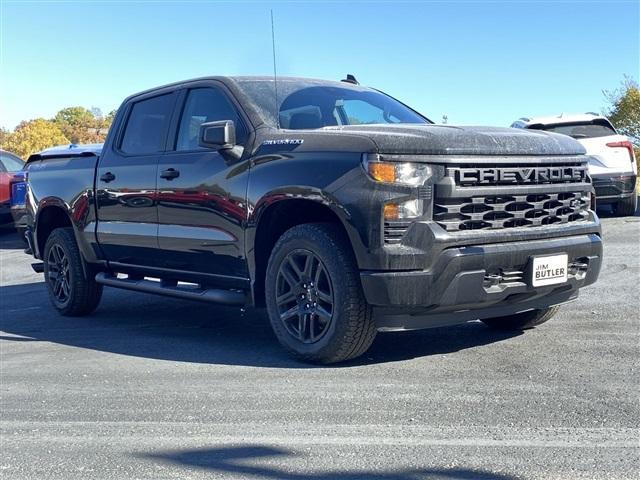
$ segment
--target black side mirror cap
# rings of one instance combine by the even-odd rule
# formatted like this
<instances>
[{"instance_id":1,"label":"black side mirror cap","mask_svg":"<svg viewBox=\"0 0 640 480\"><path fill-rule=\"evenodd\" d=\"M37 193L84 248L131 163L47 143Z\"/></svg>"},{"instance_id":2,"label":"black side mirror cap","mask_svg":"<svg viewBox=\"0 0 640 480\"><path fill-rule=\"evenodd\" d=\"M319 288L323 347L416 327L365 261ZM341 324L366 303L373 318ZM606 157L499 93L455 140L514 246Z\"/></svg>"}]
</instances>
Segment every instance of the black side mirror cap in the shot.
<instances>
[{"instance_id":1,"label":"black side mirror cap","mask_svg":"<svg viewBox=\"0 0 640 480\"><path fill-rule=\"evenodd\" d=\"M233 148L236 144L236 139L235 126L233 120L224 120L222 121L217 121L202 123L199 132L199 146L210 149L219 150L225 150Z\"/></svg>"}]
</instances>

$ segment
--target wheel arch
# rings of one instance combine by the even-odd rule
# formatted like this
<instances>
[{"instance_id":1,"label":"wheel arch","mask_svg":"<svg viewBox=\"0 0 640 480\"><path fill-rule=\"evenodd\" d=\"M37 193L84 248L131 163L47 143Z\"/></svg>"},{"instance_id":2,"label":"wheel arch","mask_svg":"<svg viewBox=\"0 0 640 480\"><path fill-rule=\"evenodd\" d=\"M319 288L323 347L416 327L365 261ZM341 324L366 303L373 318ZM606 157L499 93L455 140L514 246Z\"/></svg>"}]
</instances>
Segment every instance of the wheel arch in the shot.
<instances>
[{"instance_id":1,"label":"wheel arch","mask_svg":"<svg viewBox=\"0 0 640 480\"><path fill-rule=\"evenodd\" d=\"M35 237L36 257L42 258L46 242L51 233L57 228L73 227L73 225L68 207L59 199L53 198L49 198L42 201L39 206L35 223Z\"/></svg>"},{"instance_id":2,"label":"wheel arch","mask_svg":"<svg viewBox=\"0 0 640 480\"><path fill-rule=\"evenodd\" d=\"M346 212L336 205L328 201L322 201L321 197L315 196L315 198L301 197L279 199L255 210L259 213L251 224L250 230L252 238L250 240L247 255L252 284L252 291L253 305L261 307L265 305L265 298L264 300L266 268L271 253L277 241L284 232L297 225L312 223L333 223L350 239ZM349 244L353 248L351 240Z\"/></svg>"}]
</instances>

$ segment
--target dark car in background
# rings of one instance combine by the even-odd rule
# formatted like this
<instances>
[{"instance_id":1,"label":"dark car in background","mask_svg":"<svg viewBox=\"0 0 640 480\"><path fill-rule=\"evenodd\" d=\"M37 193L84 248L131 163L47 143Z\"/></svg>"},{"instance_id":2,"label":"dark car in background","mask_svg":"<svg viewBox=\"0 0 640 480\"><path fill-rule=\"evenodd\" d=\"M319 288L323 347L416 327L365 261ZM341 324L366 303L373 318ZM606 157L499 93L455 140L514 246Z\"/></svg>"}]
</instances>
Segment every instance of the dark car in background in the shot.
<instances>
[{"instance_id":1,"label":"dark car in background","mask_svg":"<svg viewBox=\"0 0 640 480\"><path fill-rule=\"evenodd\" d=\"M14 221L11 214L11 184L16 173L22 170L24 166L24 162L21 158L14 154L4 150L0 150L0 226Z\"/></svg>"}]
</instances>

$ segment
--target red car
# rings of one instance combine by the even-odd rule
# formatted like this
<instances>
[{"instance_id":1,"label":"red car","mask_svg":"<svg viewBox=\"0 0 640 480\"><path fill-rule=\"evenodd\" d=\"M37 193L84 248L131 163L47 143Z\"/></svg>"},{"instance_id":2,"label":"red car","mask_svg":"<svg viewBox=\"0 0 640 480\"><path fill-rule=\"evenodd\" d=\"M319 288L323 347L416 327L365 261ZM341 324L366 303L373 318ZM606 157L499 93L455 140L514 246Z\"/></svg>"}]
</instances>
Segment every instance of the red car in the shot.
<instances>
[{"instance_id":1,"label":"red car","mask_svg":"<svg viewBox=\"0 0 640 480\"><path fill-rule=\"evenodd\" d=\"M24 161L19 157L9 152L0 149L0 224L9 223L13 221L11 213L10 202L10 183L15 173L21 171L24 166Z\"/></svg>"}]
</instances>

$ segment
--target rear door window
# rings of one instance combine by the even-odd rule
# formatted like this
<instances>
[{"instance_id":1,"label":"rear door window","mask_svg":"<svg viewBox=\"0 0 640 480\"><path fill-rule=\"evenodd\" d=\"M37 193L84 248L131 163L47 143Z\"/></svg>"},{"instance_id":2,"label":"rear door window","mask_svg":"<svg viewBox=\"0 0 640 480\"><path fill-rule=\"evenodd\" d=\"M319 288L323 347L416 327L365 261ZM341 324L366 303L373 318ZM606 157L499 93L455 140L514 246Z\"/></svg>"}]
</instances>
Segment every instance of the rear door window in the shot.
<instances>
[{"instance_id":1,"label":"rear door window","mask_svg":"<svg viewBox=\"0 0 640 480\"><path fill-rule=\"evenodd\" d=\"M166 134L168 129L173 109L175 96L171 93L139 101L134 104L129 115L120 148L125 154L139 155L152 154L164 151L165 147Z\"/></svg>"}]
</instances>

